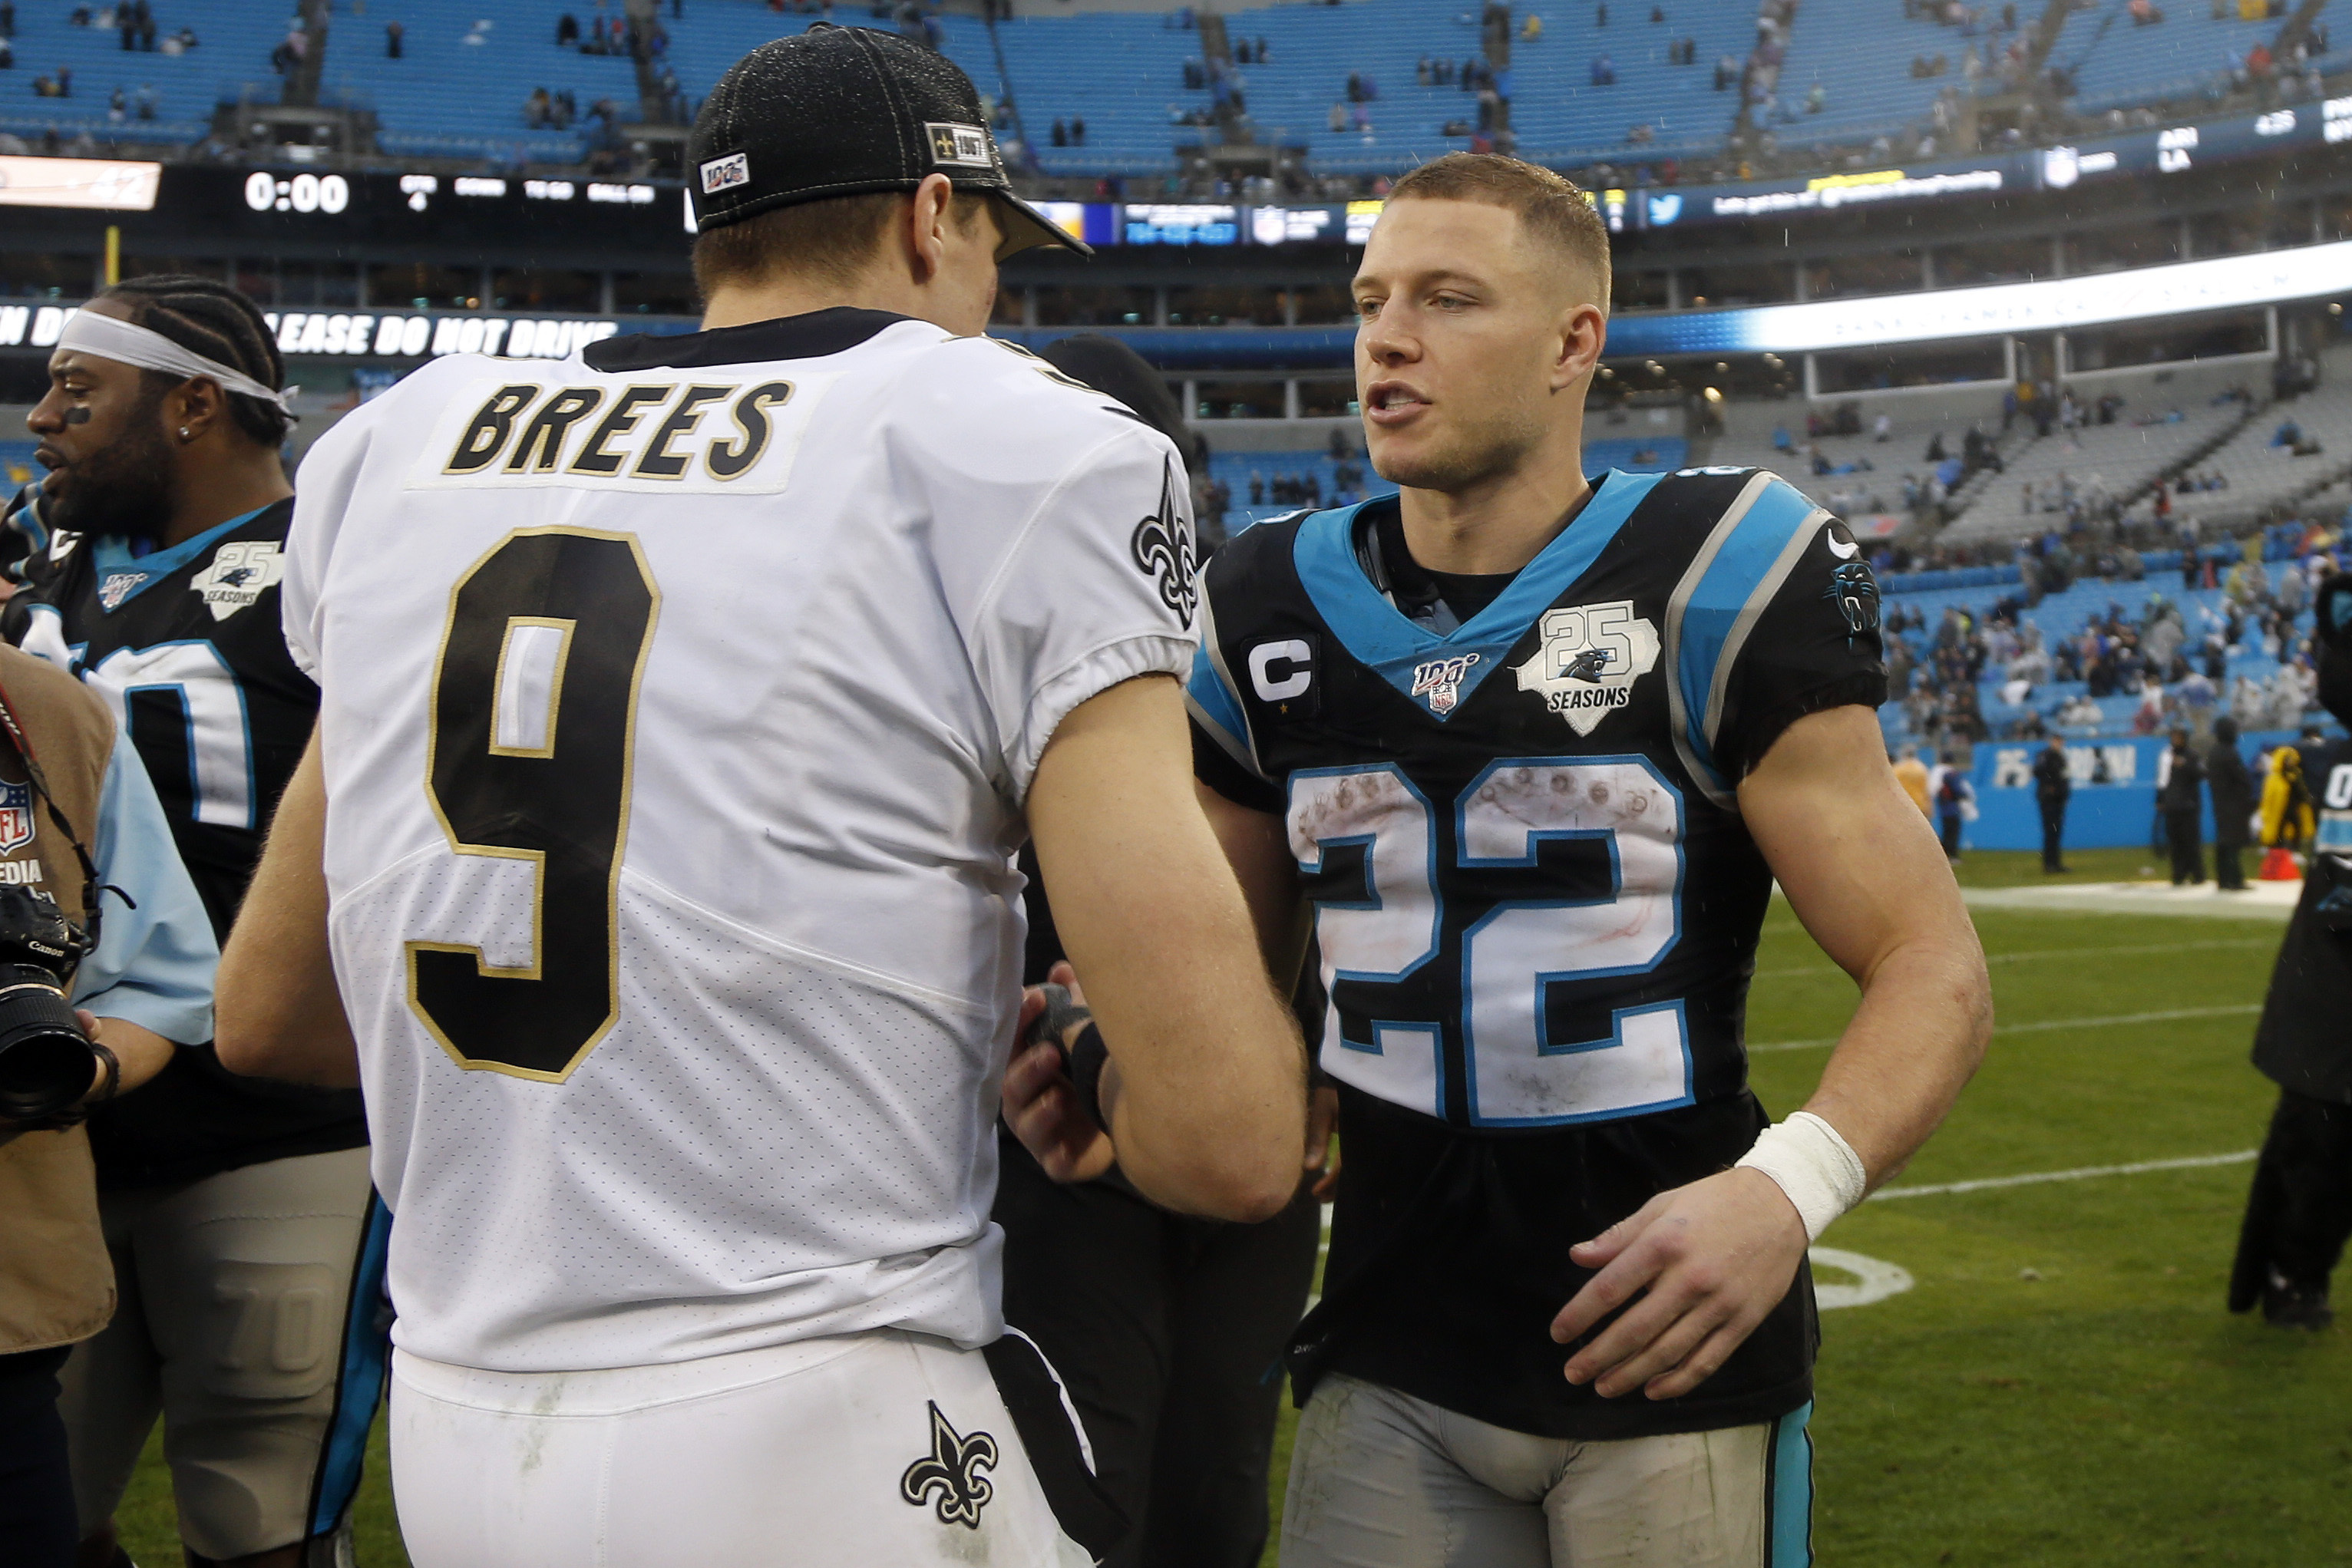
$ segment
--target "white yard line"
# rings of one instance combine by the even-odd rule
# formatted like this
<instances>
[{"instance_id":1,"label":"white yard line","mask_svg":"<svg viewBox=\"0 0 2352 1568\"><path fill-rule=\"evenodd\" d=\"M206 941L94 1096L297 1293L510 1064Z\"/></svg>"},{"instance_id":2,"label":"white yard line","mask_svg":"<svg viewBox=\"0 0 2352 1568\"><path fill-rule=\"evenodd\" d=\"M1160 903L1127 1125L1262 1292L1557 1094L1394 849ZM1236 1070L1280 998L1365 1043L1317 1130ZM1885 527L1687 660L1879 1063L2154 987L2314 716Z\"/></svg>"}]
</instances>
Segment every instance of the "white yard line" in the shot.
<instances>
[{"instance_id":1,"label":"white yard line","mask_svg":"<svg viewBox=\"0 0 2352 1568\"><path fill-rule=\"evenodd\" d=\"M2237 947L2276 947L2275 938L2230 938L2194 942L2046 949L1986 955L1988 965L2040 961L2049 959L2157 955ZM1818 976L1842 976L1844 972L1832 965L1815 965L1759 971L1752 977L1759 979Z\"/></svg>"},{"instance_id":2,"label":"white yard line","mask_svg":"<svg viewBox=\"0 0 2352 1568\"><path fill-rule=\"evenodd\" d=\"M1941 1184L1885 1187L1869 1196L1871 1201L1955 1194L2039 1184L2248 1163L2257 1158L2258 1151L2250 1149L2235 1152L1985 1178Z\"/></svg>"},{"instance_id":3,"label":"white yard line","mask_svg":"<svg viewBox=\"0 0 2352 1568\"><path fill-rule=\"evenodd\" d=\"M2050 1019L2008 1025L1997 1025L1993 1031L1995 1036L2250 1015L2261 1012L2263 1004L2250 1003L2097 1017ZM1749 1043L1746 1049L1750 1053L1786 1051L1830 1047L1837 1043L1836 1036L1821 1039Z\"/></svg>"},{"instance_id":4,"label":"white yard line","mask_svg":"<svg viewBox=\"0 0 2352 1568\"><path fill-rule=\"evenodd\" d=\"M2221 919L2252 919L2284 924L2292 915L2301 893L2301 883L2255 883L2245 892L2224 894L2209 883L2196 887L2176 887L2158 882L2122 883L2001 887L1963 887L1962 895L1970 907L2025 912L2121 914L2184 916Z\"/></svg>"}]
</instances>

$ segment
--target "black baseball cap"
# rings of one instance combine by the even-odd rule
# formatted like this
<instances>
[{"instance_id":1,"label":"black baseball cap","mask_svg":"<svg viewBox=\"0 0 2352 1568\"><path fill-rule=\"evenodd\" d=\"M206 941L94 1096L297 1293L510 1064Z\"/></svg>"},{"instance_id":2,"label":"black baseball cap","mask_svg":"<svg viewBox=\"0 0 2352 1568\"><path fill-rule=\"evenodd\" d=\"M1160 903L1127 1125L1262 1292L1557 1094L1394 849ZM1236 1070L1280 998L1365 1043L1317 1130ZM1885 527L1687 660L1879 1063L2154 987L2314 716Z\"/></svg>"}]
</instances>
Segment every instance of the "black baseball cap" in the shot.
<instances>
[{"instance_id":1,"label":"black baseball cap","mask_svg":"<svg viewBox=\"0 0 2352 1568\"><path fill-rule=\"evenodd\" d=\"M765 43L730 68L706 99L688 141L688 184L698 231L719 227L772 209L814 200L915 188L930 173L944 174L957 190L994 196L1004 238L997 258L1034 246L1055 244L1090 256L1090 248L1013 193L975 89L964 72L940 53L890 33L819 23L802 34Z\"/></svg>"}]
</instances>

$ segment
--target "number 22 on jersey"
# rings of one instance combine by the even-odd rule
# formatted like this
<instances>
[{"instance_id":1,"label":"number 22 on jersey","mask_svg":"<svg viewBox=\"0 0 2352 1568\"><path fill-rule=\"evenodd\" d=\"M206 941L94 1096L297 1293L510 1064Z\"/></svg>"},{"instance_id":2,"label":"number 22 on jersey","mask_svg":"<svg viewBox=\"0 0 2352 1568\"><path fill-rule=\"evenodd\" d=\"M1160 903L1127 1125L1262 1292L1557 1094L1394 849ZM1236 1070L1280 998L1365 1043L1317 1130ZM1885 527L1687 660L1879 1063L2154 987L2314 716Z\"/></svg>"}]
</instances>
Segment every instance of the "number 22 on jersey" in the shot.
<instances>
[{"instance_id":1,"label":"number 22 on jersey","mask_svg":"<svg viewBox=\"0 0 2352 1568\"><path fill-rule=\"evenodd\" d=\"M529 528L509 534L465 573L455 586L431 695L427 794L451 848L458 856L528 862L531 868L530 959L520 966L496 967L479 947L427 941L407 942L411 1007L460 1066L561 1083L617 1019L617 881L627 828L638 695L660 598L639 543L629 535L575 528ZM457 875L489 880L488 868L462 862Z\"/></svg>"},{"instance_id":2,"label":"number 22 on jersey","mask_svg":"<svg viewBox=\"0 0 2352 1568\"><path fill-rule=\"evenodd\" d=\"M1429 998L1460 1023L1465 1100L1473 1124L1538 1125L1612 1119L1691 1103L1692 1068L1684 1006L1678 999L1610 1007L1610 992L1634 989L1679 941L1683 818L1680 794L1643 758L1622 756L1496 760L1468 783L1451 805L1454 829L1452 873L1441 876L1437 809L1394 764L1294 773L1286 823L1292 849L1317 906L1317 929L1334 1002L1323 1062L1333 1074L1397 1104L1444 1116L1446 1050ZM1544 844L1582 841L1606 857L1607 894L1578 897L1540 862ZM1360 883L1331 855L1360 847ZM1452 952L1459 977L1422 972ZM1580 1012L1591 1021L1564 1029L1558 1020ZM1525 897L1491 891L1524 882Z\"/></svg>"}]
</instances>

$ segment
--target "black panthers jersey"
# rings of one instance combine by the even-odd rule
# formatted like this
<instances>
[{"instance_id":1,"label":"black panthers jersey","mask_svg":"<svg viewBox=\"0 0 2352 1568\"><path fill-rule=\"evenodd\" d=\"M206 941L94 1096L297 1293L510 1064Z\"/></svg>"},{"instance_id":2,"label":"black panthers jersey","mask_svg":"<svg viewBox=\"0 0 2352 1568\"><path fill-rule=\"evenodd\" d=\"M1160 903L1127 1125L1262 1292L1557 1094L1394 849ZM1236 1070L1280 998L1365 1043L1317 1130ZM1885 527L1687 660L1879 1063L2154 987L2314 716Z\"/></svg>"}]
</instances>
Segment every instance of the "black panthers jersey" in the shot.
<instances>
[{"instance_id":1,"label":"black panthers jersey","mask_svg":"<svg viewBox=\"0 0 2352 1568\"><path fill-rule=\"evenodd\" d=\"M318 690L287 653L279 623L280 551L294 506L289 499L228 521L173 547L135 557L122 538L45 529L36 485L12 503L7 520L34 548L18 570L24 581L0 622L9 641L76 674L110 706L144 762L217 936L225 940L257 859L268 818L307 742L318 707ZM358 1092L289 1088L229 1075L209 1048L180 1051L170 1069L138 1094L97 1111L89 1122L102 1183L113 1186L184 1180L265 1160L358 1146L366 1141Z\"/></svg>"},{"instance_id":2,"label":"black panthers jersey","mask_svg":"<svg viewBox=\"0 0 2352 1568\"><path fill-rule=\"evenodd\" d=\"M2278 956L2255 1038L2252 1061L2267 1076L2294 1093L2339 1104L2352 1104L2352 1051L2347 1051L2342 1020L2352 999L2352 739L2312 748L2304 755L2304 776L2318 815L2305 886Z\"/></svg>"},{"instance_id":3,"label":"black panthers jersey","mask_svg":"<svg viewBox=\"0 0 2352 1568\"><path fill-rule=\"evenodd\" d=\"M1549 1322L1583 1279L1567 1251L1668 1188L1724 1168L1745 1152L1767 1120L1745 1086L1744 1004L1772 877L1738 813L1737 784L1790 723L1820 707L1885 700L1875 584L1843 526L1769 473L1727 469L1603 477L1569 526L1485 604L1417 606L1413 579L1463 597L1406 556L1393 498L1276 520L1241 534L1206 569L1203 646L1188 690L1201 777L1237 802L1282 815L1316 921L1328 1008L1318 1062L1341 1087L1343 1163L1324 1303L1301 1329L1294 1364L1306 1385L1325 1367L1346 1371L1515 1430L1586 1440L1744 1424L1784 1415L1809 1398L1813 1308L1806 1278L1717 1376L1682 1401L1604 1400L1565 1384Z\"/></svg>"}]
</instances>

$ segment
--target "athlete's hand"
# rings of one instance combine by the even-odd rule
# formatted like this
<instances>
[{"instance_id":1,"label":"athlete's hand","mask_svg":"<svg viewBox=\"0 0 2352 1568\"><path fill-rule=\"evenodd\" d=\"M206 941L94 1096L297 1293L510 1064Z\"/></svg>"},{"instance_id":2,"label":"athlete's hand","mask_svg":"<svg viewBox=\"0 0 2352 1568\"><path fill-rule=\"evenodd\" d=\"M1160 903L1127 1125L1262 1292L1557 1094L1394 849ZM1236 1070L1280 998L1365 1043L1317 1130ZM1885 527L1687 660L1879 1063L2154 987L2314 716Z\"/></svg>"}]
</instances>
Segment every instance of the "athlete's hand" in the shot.
<instances>
[{"instance_id":1,"label":"athlete's hand","mask_svg":"<svg viewBox=\"0 0 2352 1568\"><path fill-rule=\"evenodd\" d=\"M1339 1166L1339 1152L1334 1144L1339 1114L1339 1099L1336 1089L1328 1085L1313 1091L1310 1097L1304 1167L1307 1171L1321 1173L1313 1185L1313 1195L1318 1202L1329 1202L1336 1188Z\"/></svg>"},{"instance_id":2,"label":"athlete's hand","mask_svg":"<svg viewBox=\"0 0 2352 1568\"><path fill-rule=\"evenodd\" d=\"M1570 1384L1592 1383L1598 1394L1610 1398L1641 1387L1652 1400L1686 1395L1713 1375L1785 1296L1809 1245L1803 1221L1777 1184L1759 1170L1734 1168L1659 1195L1633 1216L1571 1250L1573 1262L1598 1270L1556 1317L1550 1330L1555 1342L1571 1343L1627 1301L1634 1303L1569 1361L1564 1371Z\"/></svg>"},{"instance_id":3,"label":"athlete's hand","mask_svg":"<svg viewBox=\"0 0 2352 1568\"><path fill-rule=\"evenodd\" d=\"M1106 1173L1116 1158L1111 1139L1090 1119L1065 1070L1061 1051L1045 1042L1024 1049L1019 1044L1046 1006L1042 988L1026 988L1016 1023L1014 1054L1007 1069L1003 1090L1003 1113L1008 1125L1052 1178L1065 1183L1090 1180ZM1071 965L1062 962L1054 967L1048 980L1068 988L1073 1003L1085 1004Z\"/></svg>"}]
</instances>

